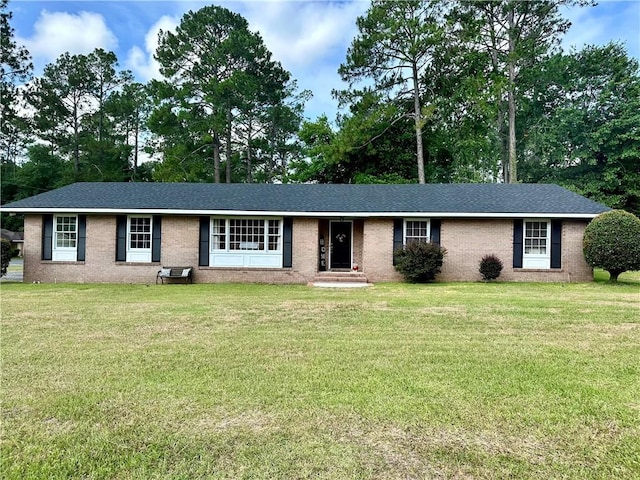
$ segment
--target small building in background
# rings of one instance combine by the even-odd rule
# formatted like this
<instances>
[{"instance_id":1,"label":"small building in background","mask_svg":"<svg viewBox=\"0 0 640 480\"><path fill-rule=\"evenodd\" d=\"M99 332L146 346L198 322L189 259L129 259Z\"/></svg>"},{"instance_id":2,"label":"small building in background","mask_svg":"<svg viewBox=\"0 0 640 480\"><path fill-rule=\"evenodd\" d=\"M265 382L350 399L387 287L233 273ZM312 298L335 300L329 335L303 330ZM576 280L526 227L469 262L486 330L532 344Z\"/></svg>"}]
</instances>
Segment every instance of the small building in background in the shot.
<instances>
[{"instance_id":1,"label":"small building in background","mask_svg":"<svg viewBox=\"0 0 640 480\"><path fill-rule=\"evenodd\" d=\"M15 232L5 229L0 229L0 238L1 238L9 242L14 250L16 250L18 256L21 257L23 256L24 242L24 232Z\"/></svg>"}]
</instances>

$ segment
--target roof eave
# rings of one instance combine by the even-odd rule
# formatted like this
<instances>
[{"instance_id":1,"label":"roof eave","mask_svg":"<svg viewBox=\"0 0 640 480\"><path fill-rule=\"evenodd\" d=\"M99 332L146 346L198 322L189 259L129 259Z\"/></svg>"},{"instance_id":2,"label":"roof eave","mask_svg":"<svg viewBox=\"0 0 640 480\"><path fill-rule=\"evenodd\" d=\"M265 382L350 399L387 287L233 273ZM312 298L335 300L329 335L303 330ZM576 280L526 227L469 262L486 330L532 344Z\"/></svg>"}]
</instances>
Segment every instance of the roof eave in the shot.
<instances>
[{"instance_id":1,"label":"roof eave","mask_svg":"<svg viewBox=\"0 0 640 480\"><path fill-rule=\"evenodd\" d=\"M173 209L129 209L97 208L93 209L81 208L36 208L18 207L16 208L0 208L3 213L30 214L50 214L59 213L90 214L98 215L103 214L172 215L179 216L183 215L194 216L281 216L321 218L326 217L366 218L370 217L383 218L411 217L420 218L531 218L558 218L593 219L601 213L560 213L538 212L413 212L408 211L378 212L328 211L309 212L305 211L271 211L249 210L195 210Z\"/></svg>"}]
</instances>

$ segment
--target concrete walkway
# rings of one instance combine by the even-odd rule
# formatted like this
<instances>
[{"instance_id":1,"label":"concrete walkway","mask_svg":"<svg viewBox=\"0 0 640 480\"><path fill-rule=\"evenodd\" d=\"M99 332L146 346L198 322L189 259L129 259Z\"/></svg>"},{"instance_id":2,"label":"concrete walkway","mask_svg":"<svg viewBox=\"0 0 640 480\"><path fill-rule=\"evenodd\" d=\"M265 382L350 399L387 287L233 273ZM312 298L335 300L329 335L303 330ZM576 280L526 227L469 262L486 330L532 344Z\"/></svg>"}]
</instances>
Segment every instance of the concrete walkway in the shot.
<instances>
[{"instance_id":1,"label":"concrete walkway","mask_svg":"<svg viewBox=\"0 0 640 480\"><path fill-rule=\"evenodd\" d=\"M311 284L315 287L334 288L358 288L371 286L373 284L362 282L346 282L314 282Z\"/></svg>"}]
</instances>

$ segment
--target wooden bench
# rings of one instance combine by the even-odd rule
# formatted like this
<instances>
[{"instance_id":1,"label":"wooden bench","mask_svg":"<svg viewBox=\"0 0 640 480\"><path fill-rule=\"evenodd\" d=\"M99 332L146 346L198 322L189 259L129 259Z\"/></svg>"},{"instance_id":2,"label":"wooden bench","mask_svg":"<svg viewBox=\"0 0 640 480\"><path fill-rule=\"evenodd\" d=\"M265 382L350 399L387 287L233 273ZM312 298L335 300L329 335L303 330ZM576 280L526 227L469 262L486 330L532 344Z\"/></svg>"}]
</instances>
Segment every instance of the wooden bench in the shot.
<instances>
[{"instance_id":1,"label":"wooden bench","mask_svg":"<svg viewBox=\"0 0 640 480\"><path fill-rule=\"evenodd\" d=\"M165 279L184 279L185 283L192 283L192 273L193 267L167 267L163 266L161 270L157 272L156 281L156 285L159 278L163 284Z\"/></svg>"}]
</instances>

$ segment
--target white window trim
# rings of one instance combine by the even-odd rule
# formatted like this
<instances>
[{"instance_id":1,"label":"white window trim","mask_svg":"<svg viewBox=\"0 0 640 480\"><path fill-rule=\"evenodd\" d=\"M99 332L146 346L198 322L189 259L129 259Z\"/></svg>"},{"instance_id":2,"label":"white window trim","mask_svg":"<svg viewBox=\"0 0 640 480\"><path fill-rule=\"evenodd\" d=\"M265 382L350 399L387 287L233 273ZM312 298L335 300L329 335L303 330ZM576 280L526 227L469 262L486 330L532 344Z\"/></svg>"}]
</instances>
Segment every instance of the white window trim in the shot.
<instances>
[{"instance_id":1,"label":"white window trim","mask_svg":"<svg viewBox=\"0 0 640 480\"><path fill-rule=\"evenodd\" d=\"M210 228L209 241L210 245L209 258L209 266L214 267L243 268L282 268L283 262L284 221L282 217L250 216L252 217L240 216L212 216L210 219ZM251 248L240 250L232 250L230 247L230 220L259 220L264 222L264 237L262 242L264 246L262 250ZM214 229L214 221L220 221L224 221L225 229L225 249L218 248L218 242L213 241ZM269 221L278 221L279 234L277 250L269 250ZM243 242L248 244L253 242ZM245 245L248 247L254 245Z\"/></svg>"},{"instance_id":2,"label":"white window trim","mask_svg":"<svg viewBox=\"0 0 640 480\"><path fill-rule=\"evenodd\" d=\"M403 226L403 245L406 246L407 244L407 222L427 222L427 232L426 238L427 242L431 242L431 223L429 218L410 218L408 219L404 219Z\"/></svg>"},{"instance_id":3,"label":"white window trim","mask_svg":"<svg viewBox=\"0 0 640 480\"><path fill-rule=\"evenodd\" d=\"M149 215L128 215L127 220L126 247L126 261L134 263L150 263L152 258L153 232L153 216ZM135 248L131 247L131 218L150 218L150 231L149 233L150 237L149 248Z\"/></svg>"},{"instance_id":4,"label":"white window trim","mask_svg":"<svg viewBox=\"0 0 640 480\"><path fill-rule=\"evenodd\" d=\"M523 237L522 239L523 259L522 268L527 269L551 269L551 221L547 218L526 218L523 220L522 233ZM546 254L536 254L526 253L526 226L528 222L535 222L546 223Z\"/></svg>"},{"instance_id":5,"label":"white window trim","mask_svg":"<svg viewBox=\"0 0 640 480\"><path fill-rule=\"evenodd\" d=\"M77 249L79 238L79 220L77 215L71 214L62 214L60 215L54 215L53 220L52 250L52 261L77 261ZM57 246L57 237L59 232L57 230L58 218L62 218L65 217L71 217L75 218L76 247L61 247Z\"/></svg>"}]
</instances>

